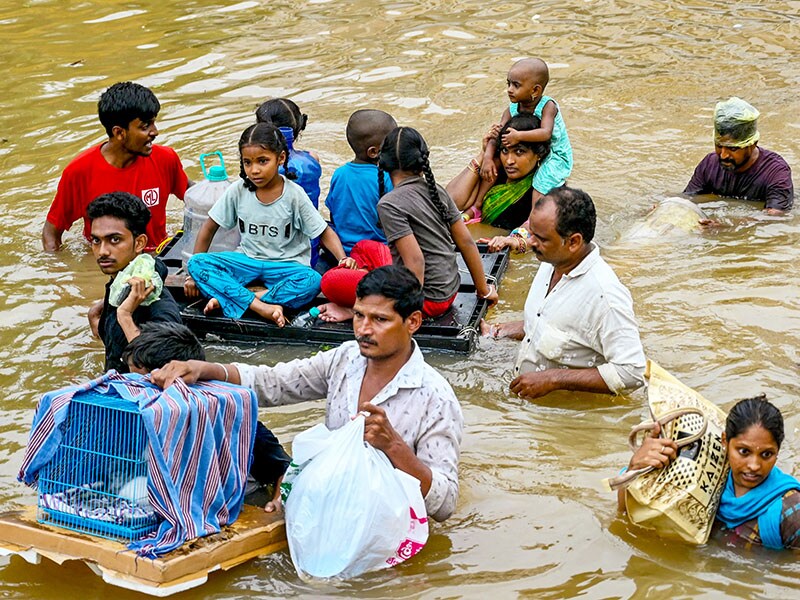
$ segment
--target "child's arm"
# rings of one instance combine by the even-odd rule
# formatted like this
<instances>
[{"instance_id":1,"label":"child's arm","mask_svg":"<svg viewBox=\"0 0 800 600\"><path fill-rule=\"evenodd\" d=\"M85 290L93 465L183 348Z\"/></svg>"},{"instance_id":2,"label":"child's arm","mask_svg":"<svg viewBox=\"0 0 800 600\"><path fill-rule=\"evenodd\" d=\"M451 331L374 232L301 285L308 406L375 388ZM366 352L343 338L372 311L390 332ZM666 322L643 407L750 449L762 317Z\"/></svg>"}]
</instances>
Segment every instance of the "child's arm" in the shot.
<instances>
[{"instance_id":1,"label":"child's arm","mask_svg":"<svg viewBox=\"0 0 800 600\"><path fill-rule=\"evenodd\" d=\"M494 163L494 158L497 146L495 138L488 141L484 150L484 157L481 165L480 172L481 178L487 181L494 181L497 177L497 169ZM493 128L501 129L511 118L510 112L507 107L503 113L499 124L493 125Z\"/></svg>"},{"instance_id":2,"label":"child's arm","mask_svg":"<svg viewBox=\"0 0 800 600\"><path fill-rule=\"evenodd\" d=\"M335 231L328 225L320 236L320 242L337 260L340 266L345 266L351 269L356 269L357 265L354 259L347 257L340 240Z\"/></svg>"},{"instance_id":3,"label":"child's arm","mask_svg":"<svg viewBox=\"0 0 800 600\"><path fill-rule=\"evenodd\" d=\"M424 288L424 281L425 259L414 234L410 234L397 239L394 243L405 267L409 269L418 279ZM466 228L459 218L459 223Z\"/></svg>"},{"instance_id":4,"label":"child's arm","mask_svg":"<svg viewBox=\"0 0 800 600\"><path fill-rule=\"evenodd\" d=\"M211 218L208 218L204 223L197 235L193 252L195 254L207 252L220 225Z\"/></svg>"},{"instance_id":5,"label":"child's arm","mask_svg":"<svg viewBox=\"0 0 800 600\"><path fill-rule=\"evenodd\" d=\"M498 301L498 295L496 286L487 284L482 262L479 251L466 226L461 219L451 225L450 229L452 237L466 264L471 275L476 288L476 293L480 298L488 300L491 306Z\"/></svg>"},{"instance_id":6,"label":"child's arm","mask_svg":"<svg viewBox=\"0 0 800 600\"><path fill-rule=\"evenodd\" d=\"M513 146L521 141L530 142L537 142L550 141L554 125L554 121L558 111L557 107L553 101L548 101L542 111L541 127L533 130L521 131L510 129L503 135L503 144L507 146Z\"/></svg>"},{"instance_id":7,"label":"child's arm","mask_svg":"<svg viewBox=\"0 0 800 600\"><path fill-rule=\"evenodd\" d=\"M208 251L219 226L213 219L209 217L202 226L196 237L193 254L203 253ZM184 282L184 295L191 300L200 296L200 292L191 276L187 273Z\"/></svg>"}]
</instances>

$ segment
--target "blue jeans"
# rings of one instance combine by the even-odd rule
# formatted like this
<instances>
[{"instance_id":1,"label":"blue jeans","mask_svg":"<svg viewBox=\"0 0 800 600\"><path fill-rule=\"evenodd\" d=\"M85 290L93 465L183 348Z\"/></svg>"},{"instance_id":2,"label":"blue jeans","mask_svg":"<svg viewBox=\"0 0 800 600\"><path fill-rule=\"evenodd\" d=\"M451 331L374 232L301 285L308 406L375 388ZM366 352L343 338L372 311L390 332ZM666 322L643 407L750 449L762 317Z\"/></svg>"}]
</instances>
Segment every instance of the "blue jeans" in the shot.
<instances>
[{"instance_id":1,"label":"blue jeans","mask_svg":"<svg viewBox=\"0 0 800 600\"><path fill-rule=\"evenodd\" d=\"M264 261L251 258L240 252L220 252L195 254L188 260L187 269L201 292L207 297L217 299L225 316L232 318L240 318L248 308L255 298L255 294L244 286L253 283L262 283L268 290L261 299L262 302L284 306L290 308L298 308L312 301L319 294L321 276L310 267L293 262Z\"/></svg>"}]
</instances>

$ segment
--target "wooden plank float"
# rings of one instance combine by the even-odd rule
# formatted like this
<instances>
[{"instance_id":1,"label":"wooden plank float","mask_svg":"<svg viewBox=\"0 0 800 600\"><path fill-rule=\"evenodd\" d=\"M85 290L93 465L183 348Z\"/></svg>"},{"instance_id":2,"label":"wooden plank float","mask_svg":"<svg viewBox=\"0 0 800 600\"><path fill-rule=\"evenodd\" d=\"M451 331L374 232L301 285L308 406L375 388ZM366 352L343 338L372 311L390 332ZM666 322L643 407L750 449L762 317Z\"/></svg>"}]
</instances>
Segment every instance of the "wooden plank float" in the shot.
<instances>
[{"instance_id":1,"label":"wooden plank float","mask_svg":"<svg viewBox=\"0 0 800 600\"><path fill-rule=\"evenodd\" d=\"M227 570L254 558L271 554L287 547L283 514L267 513L260 507L245 504L238 520L217 534L197 539L168 554L153 560L139 557L121 543L43 524L37 522L35 505L0 514L0 560L7 564L11 556L18 555L31 564L39 564L44 557L58 564L73 560L84 562L108 584L141 592L155 597L164 597L199 586L207 581L209 573L218 570Z\"/></svg>"}]
</instances>

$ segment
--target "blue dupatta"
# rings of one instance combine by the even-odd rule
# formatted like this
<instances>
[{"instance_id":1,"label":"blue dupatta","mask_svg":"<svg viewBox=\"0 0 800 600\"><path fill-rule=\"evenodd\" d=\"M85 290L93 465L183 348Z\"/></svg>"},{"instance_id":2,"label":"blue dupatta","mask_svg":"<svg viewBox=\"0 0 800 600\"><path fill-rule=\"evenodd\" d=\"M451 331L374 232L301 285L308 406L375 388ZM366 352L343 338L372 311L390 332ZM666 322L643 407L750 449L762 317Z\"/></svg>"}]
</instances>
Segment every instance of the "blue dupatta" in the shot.
<instances>
[{"instance_id":1,"label":"blue dupatta","mask_svg":"<svg viewBox=\"0 0 800 600\"><path fill-rule=\"evenodd\" d=\"M784 493L794 489L800 490L800 482L793 477L783 472L777 467L773 467L769 475L763 482L740 497L736 497L733 484L733 478L730 471L725 485L717 514L717 518L724 523L727 528L731 529L753 519L758 518L758 528L762 543L766 547L774 549L783 549L783 544L780 531Z\"/></svg>"}]
</instances>

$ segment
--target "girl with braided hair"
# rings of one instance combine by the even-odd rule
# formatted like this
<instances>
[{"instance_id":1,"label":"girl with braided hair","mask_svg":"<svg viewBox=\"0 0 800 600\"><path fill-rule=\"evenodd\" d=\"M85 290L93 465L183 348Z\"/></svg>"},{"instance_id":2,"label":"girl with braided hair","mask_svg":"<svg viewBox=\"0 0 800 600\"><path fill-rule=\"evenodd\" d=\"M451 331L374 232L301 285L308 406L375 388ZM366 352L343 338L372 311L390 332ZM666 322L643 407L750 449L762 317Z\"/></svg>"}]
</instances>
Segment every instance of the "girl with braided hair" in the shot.
<instances>
[{"instance_id":1,"label":"girl with braided hair","mask_svg":"<svg viewBox=\"0 0 800 600\"><path fill-rule=\"evenodd\" d=\"M378 180L381 198L378 204L378 214L391 250L394 264L403 264L416 275L422 284L425 301L423 312L430 316L437 316L445 312L453 302L461 283L455 253L456 247L462 255L475 283L477 295L494 303L498 299L495 286L487 284L478 249L461 217L460 211L445 190L436 183L430 164L428 146L419 132L409 127L398 127L388 134L383 143L380 155ZM394 189L383 196L383 170L389 173Z\"/></svg>"},{"instance_id":2,"label":"girl with braided hair","mask_svg":"<svg viewBox=\"0 0 800 600\"><path fill-rule=\"evenodd\" d=\"M461 282L455 253L456 249L461 253L476 286L476 295L494 304L498 297L496 286L487 284L479 251L461 217L460 211L445 190L437 184L430 166L428 146L419 132L409 127L397 127L388 134L382 143L378 165L378 182L380 198L377 206L379 219L387 239L393 263L405 266L415 274L422 284L424 297L423 313L431 318L446 313L455 299ZM329 321L338 321L353 317L351 312L335 300L320 307L320 318ZM353 295L350 291L326 289L323 278L323 292L330 299ZM392 191L384 193L384 172L389 174L393 187ZM378 252L370 252L373 264L382 258ZM365 266L364 273L381 264ZM383 259L388 264L388 254Z\"/></svg>"},{"instance_id":3,"label":"girl with braided hair","mask_svg":"<svg viewBox=\"0 0 800 600\"><path fill-rule=\"evenodd\" d=\"M280 327L285 326L284 307L299 308L312 301L320 290L320 276L311 267L311 239L318 237L329 251L346 266L355 267L355 262L346 257L338 236L326 223L301 187L279 172L279 165L286 167L288 159L287 141L277 127L269 123L256 123L244 131L239 141L240 165L240 180L232 184L209 211L208 218L197 235L193 255L188 262L184 291L188 299L202 295L210 299L205 308L206 313L221 307L224 316L238 319L249 309ZM226 228L238 227L241 233L240 247L234 252L207 253L213 238L220 226ZM267 289L254 292L247 285L265 285Z\"/></svg>"}]
</instances>

